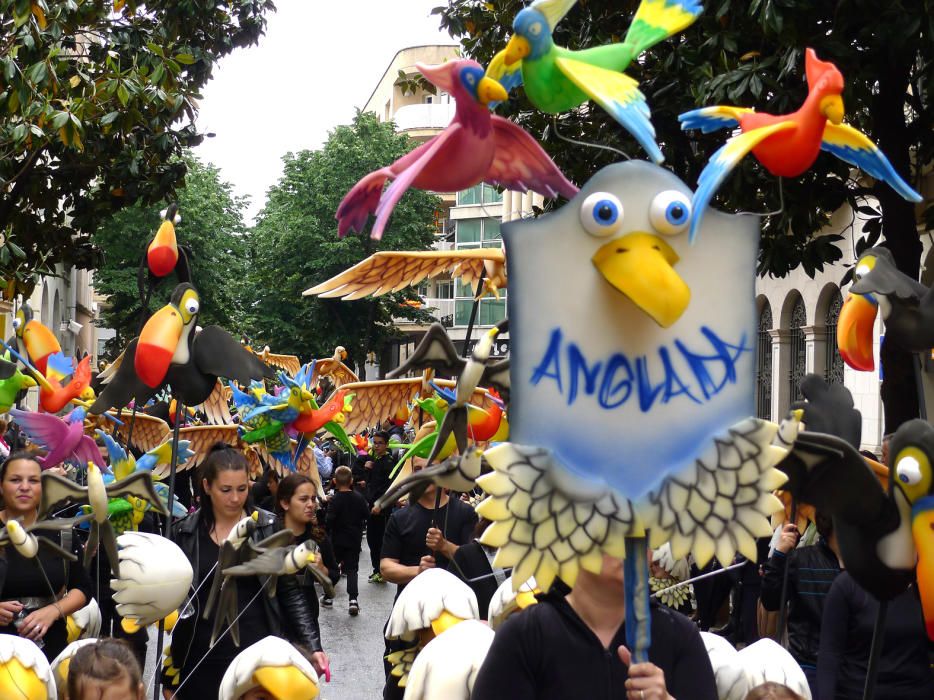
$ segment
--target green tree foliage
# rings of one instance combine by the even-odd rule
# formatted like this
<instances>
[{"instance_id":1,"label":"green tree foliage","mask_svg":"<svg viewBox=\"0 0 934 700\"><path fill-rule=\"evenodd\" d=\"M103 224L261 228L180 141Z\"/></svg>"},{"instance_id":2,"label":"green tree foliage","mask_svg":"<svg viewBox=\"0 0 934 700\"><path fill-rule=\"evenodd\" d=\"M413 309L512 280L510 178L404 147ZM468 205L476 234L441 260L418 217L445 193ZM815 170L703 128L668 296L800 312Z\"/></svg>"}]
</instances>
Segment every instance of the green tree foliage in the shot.
<instances>
[{"instance_id":1,"label":"green tree foliage","mask_svg":"<svg viewBox=\"0 0 934 700\"><path fill-rule=\"evenodd\" d=\"M934 4L929 0L882 2L870 0L704 0L705 12L687 31L654 47L626 72L641 82L668 166L688 183L695 183L705 163L728 135L724 132L702 135L680 131L677 115L699 106L731 104L779 114L796 110L807 94L804 72L804 48L813 46L821 59L835 62L845 77L846 120L876 142L903 176L915 185L934 157ZM779 181L748 156L723 185L714 204L728 211L776 212L764 221L758 273L783 276L800 264L809 276L842 256L832 236L815 236L844 203L866 221L858 252L884 238L901 269L916 279L919 274L921 247L916 222L934 227L934 206L921 213L882 183L874 183L829 154L821 154L812 169L797 179ZM486 65L508 39L514 15L526 4L520 0L453 0L436 10L443 27L461 40L465 54ZM622 40L639 0L580 0L554 32L556 43L576 50ZM543 145L572 180L583 183L597 169L619 158L615 153L581 147L556 138L552 117L535 111L520 89L502 111L539 137L548 132ZM598 107L561 116L557 125L562 136L617 147L637 158L644 157L635 141ZM889 430L918 413L908 357L889 344L883 359L888 387L883 389Z\"/></svg>"},{"instance_id":2,"label":"green tree foliage","mask_svg":"<svg viewBox=\"0 0 934 700\"><path fill-rule=\"evenodd\" d=\"M247 267L243 212L246 205L245 199L234 195L230 184L221 180L217 169L188 155L184 164L187 170L184 188L178 190L178 203L181 222L175 227L179 244L189 248L192 280L201 298L200 325L219 324L235 335L241 331L243 311L236 297ZM103 251L103 262L96 274L95 285L98 291L108 296L108 303L102 311L101 325L115 329L118 334L106 350L114 356L140 331L141 305L138 292L137 270L150 240L160 225L159 206L136 205L121 210L96 231L91 241ZM167 303L178 280L173 273L156 287L149 306L153 311Z\"/></svg>"},{"instance_id":3,"label":"green tree foliage","mask_svg":"<svg viewBox=\"0 0 934 700\"><path fill-rule=\"evenodd\" d=\"M646 94L667 164L688 182L694 182L710 155L723 143L726 131L703 136L681 132L676 115L699 106L730 103L779 114L796 110L808 93L804 78L804 48L814 46L822 59L835 61L846 77L847 120L879 143L899 171L908 175L912 151L916 153L908 180L917 182L918 164L930 163L934 150L933 114L930 101L934 78L934 16L925 0L884 3L855 0L836 2L801 0L707 0L704 13L691 28L651 49L630 71ZM784 208L766 221L760 272L782 276L801 263L810 275L837 256L827 240L812 238L842 203L860 204L867 195L877 196L882 206L881 219L871 226L892 239L908 232L917 268L920 246L912 230L905 231L905 213L913 221L912 205L903 203L886 185L851 179L847 165L828 155L821 155L811 172L794 181L780 183L749 158L722 187L717 203L728 210L772 211ZM447 7L436 8L444 27L461 39L465 53L485 64L507 42L513 17L525 4L519 0L490 3L477 0L452 0ZM587 0L574 7L559 25L555 35L556 43L578 49L622 40L639 0ZM633 139L599 108L566 115L558 122L561 134L619 148L636 157L643 157ZM595 169L618 158L615 154L570 144L556 138L552 127L545 144L561 167L578 181L586 180ZM519 123L540 136L552 123L552 117L536 112L520 92L506 107ZM878 218L881 213L865 208L865 215Z\"/></svg>"},{"instance_id":4,"label":"green tree foliage","mask_svg":"<svg viewBox=\"0 0 934 700\"><path fill-rule=\"evenodd\" d=\"M382 241L371 241L368 231L338 239L335 213L342 198L361 177L396 160L417 145L410 137L396 134L392 123L380 123L373 113L358 113L351 125L336 127L321 150L287 155L284 160L284 175L268 194L267 203L250 238L250 266L245 297L250 334L256 346L269 345L274 352L296 354L305 359L331 355L338 344L347 348L352 362L362 366L367 351L381 353L398 333L393 326L393 318L427 320L427 312L404 304L403 300L417 298L411 290L380 297L349 302L300 296L304 290L348 268L378 250L422 250L430 247L434 238L434 212L441 206L438 197L419 190L409 190L397 205Z\"/></svg>"},{"instance_id":5,"label":"green tree foliage","mask_svg":"<svg viewBox=\"0 0 934 700\"><path fill-rule=\"evenodd\" d=\"M201 140L194 123L200 89L206 84L218 59L236 48L255 43L265 28L264 12L274 9L271 0L156 0L145 2L93 2L77 0L0 0L0 228L30 259L52 265L60 261L92 268L99 260L90 235L114 211L137 202L152 205L170 196L185 174L185 162L178 156ZM19 291L28 293L35 279L21 275ZM9 279L5 265L0 270Z\"/></svg>"}]
</instances>

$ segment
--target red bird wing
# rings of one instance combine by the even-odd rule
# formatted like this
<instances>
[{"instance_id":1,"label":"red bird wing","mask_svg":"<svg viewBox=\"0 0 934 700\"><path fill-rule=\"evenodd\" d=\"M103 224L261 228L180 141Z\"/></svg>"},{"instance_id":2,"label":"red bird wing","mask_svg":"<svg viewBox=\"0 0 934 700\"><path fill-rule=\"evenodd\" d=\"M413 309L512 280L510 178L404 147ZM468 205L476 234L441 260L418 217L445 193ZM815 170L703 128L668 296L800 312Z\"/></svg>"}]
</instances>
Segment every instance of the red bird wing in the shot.
<instances>
[{"instance_id":1,"label":"red bird wing","mask_svg":"<svg viewBox=\"0 0 934 700\"><path fill-rule=\"evenodd\" d=\"M578 188L570 182L542 148L526 131L504 118L494 115L492 119L495 146L493 161L485 179L488 183L510 189L524 192L531 189L547 197L556 197L559 193L569 199L578 193Z\"/></svg>"},{"instance_id":2,"label":"red bird wing","mask_svg":"<svg viewBox=\"0 0 934 700\"><path fill-rule=\"evenodd\" d=\"M376 219L370 236L377 240L381 239L383 231L394 208L403 195L421 173L431 162L444 145L462 133L463 127L455 121L425 145L425 149L405 170L400 173L383 194L375 211ZM450 167L456 167L455 163Z\"/></svg>"}]
</instances>

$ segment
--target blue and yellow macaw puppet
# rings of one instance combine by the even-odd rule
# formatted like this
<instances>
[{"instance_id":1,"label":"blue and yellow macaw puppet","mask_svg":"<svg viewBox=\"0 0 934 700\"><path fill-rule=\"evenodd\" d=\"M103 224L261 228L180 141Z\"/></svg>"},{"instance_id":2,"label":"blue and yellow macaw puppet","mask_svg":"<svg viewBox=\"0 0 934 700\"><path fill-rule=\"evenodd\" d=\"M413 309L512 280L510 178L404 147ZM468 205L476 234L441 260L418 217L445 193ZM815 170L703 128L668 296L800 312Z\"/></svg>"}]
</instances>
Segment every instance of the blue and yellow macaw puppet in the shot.
<instances>
[{"instance_id":1,"label":"blue and yellow macaw puppet","mask_svg":"<svg viewBox=\"0 0 934 700\"><path fill-rule=\"evenodd\" d=\"M238 410L241 420L242 440L248 444L263 442L272 455L285 464L294 465L290 437L286 431L287 425L295 421L299 416L303 407L308 405L312 398L311 393L297 386L289 387L285 396L267 393L263 383L254 381L250 386L248 392L243 392L231 386L233 401ZM284 376L280 371L280 380Z\"/></svg>"},{"instance_id":2,"label":"blue and yellow macaw puppet","mask_svg":"<svg viewBox=\"0 0 934 700\"><path fill-rule=\"evenodd\" d=\"M857 261L852 284L840 313L837 330L838 349L843 360L851 367L860 371L874 370L873 347L875 317L880 310L885 328L886 340L909 352L925 353L934 347L934 291L897 269L893 255L887 248L875 247L864 252Z\"/></svg>"},{"instance_id":3,"label":"blue and yellow macaw puppet","mask_svg":"<svg viewBox=\"0 0 934 700\"><path fill-rule=\"evenodd\" d=\"M244 386L251 381L274 376L274 371L220 327L213 324L197 331L197 322L200 310L200 298L197 291L191 284L183 283L176 286L169 303L149 318L138 337L130 341L123 354L118 368L89 411L93 414L100 414L111 408L122 408L134 400L141 406L168 386L179 401L186 406L199 406L210 396L216 385L218 377L232 378Z\"/></svg>"},{"instance_id":4,"label":"blue and yellow macaw puppet","mask_svg":"<svg viewBox=\"0 0 934 700\"><path fill-rule=\"evenodd\" d=\"M778 426L749 416L754 415L756 315L754 285L759 232L756 219L710 212L696 244L688 244L692 191L673 174L646 162L631 161L602 168L563 208L533 220L504 224L503 235L509 260L511 357L510 440L483 453L495 471L477 480L489 497L476 510L492 522L481 541L499 549L495 566L512 567L516 586L533 575L544 591L557 576L572 586L580 568L599 573L604 554L625 559L627 606L627 638L635 660L647 659L648 579L646 549L670 541L674 558L692 553L701 567L714 557L728 565L737 552L756 558L756 538L772 534L768 516L782 507L772 493L786 478L772 467L786 452L771 445Z\"/></svg>"},{"instance_id":5,"label":"blue and yellow macaw puppet","mask_svg":"<svg viewBox=\"0 0 934 700\"><path fill-rule=\"evenodd\" d=\"M920 202L922 197L906 183L875 144L861 132L842 122L845 114L843 101L844 77L833 63L819 60L814 50L809 48L806 52L805 66L809 93L803 105L794 113L779 115L757 112L753 109L728 106L715 106L698 109L678 116L684 130L699 129L704 133L725 129L739 129L741 133L731 137L711 158L700 177L693 203L695 217L691 224L691 239L696 235L708 204L724 179L749 152L771 173L777 176L798 177L812 166L821 151L825 151L863 170L874 178L885 181L906 200Z\"/></svg>"},{"instance_id":6,"label":"blue and yellow macaw puppet","mask_svg":"<svg viewBox=\"0 0 934 700\"><path fill-rule=\"evenodd\" d=\"M148 472L153 474L153 487L164 507L172 512L173 517L184 517L188 512L175 497L169 509L167 485L161 482L154 469L160 466L171 468L172 454L172 440L168 439L157 447L145 453L137 460L121 446L108 433L97 429L97 434L103 441L109 456L110 468L103 476L105 485L123 479L137 472ZM127 531L136 531L146 512L152 509L152 505L146 500L133 495L127 497L110 499L108 506L109 516L117 536ZM179 440L176 462L179 466L195 455L188 440ZM90 506L84 506L85 511L90 513Z\"/></svg>"},{"instance_id":7,"label":"blue and yellow macaw puppet","mask_svg":"<svg viewBox=\"0 0 934 700\"><path fill-rule=\"evenodd\" d=\"M662 162L664 157L655 141L655 131L650 119L650 111L636 81L622 72L644 51L692 24L703 9L698 0L642 0L623 42L577 51L572 51L554 44L552 33L562 18L573 8L577 0L536 0L530 6L520 11L514 19L513 34L506 47L493 58L485 75L497 80L509 91L522 84L530 101L537 109L550 114L558 114L575 108L591 99L598 104L631 133L655 162Z\"/></svg>"},{"instance_id":8,"label":"blue and yellow macaw puppet","mask_svg":"<svg viewBox=\"0 0 934 700\"><path fill-rule=\"evenodd\" d=\"M934 427L918 418L901 424L890 442L890 475L887 488L881 484L874 471L858 451L861 437L861 417L848 390L838 385L830 386L818 375L808 375L800 386L806 400L802 405L804 431L799 433L790 453L777 467L789 475L785 488L800 501L831 517L847 570L857 583L880 601L892 600L916 582L928 637L934 641Z\"/></svg>"}]
</instances>

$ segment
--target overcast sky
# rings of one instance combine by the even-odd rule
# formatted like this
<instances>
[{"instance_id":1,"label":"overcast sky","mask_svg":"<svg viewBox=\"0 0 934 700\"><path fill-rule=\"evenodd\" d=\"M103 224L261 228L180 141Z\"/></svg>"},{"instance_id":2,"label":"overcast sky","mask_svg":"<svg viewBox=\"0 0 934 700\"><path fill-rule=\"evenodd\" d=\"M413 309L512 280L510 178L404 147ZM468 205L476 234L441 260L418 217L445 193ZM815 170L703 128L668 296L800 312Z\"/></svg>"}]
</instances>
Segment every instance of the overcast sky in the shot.
<instances>
[{"instance_id":1,"label":"overcast sky","mask_svg":"<svg viewBox=\"0 0 934 700\"><path fill-rule=\"evenodd\" d=\"M198 121L199 130L217 134L195 150L199 157L220 167L223 178L233 184L237 193L251 196L248 220L263 206L266 191L281 175L281 157L288 152L318 148L334 126L351 122L355 108L362 108L397 50L417 44L454 43L449 36L438 29L438 17L428 15L433 7L444 4L444 0L275 0L279 11L269 15L266 34L255 48L239 49L221 61L211 82L205 88Z\"/></svg>"}]
</instances>

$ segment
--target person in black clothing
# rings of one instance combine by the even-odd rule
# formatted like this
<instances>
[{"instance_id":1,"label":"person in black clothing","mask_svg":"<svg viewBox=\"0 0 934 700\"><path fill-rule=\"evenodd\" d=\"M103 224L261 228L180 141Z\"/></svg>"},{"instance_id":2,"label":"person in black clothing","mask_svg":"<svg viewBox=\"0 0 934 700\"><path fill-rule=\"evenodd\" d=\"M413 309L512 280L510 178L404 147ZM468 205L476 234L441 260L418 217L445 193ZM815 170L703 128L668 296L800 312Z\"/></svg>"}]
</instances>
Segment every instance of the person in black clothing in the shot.
<instances>
[{"instance_id":1,"label":"person in black clothing","mask_svg":"<svg viewBox=\"0 0 934 700\"><path fill-rule=\"evenodd\" d=\"M393 512L385 529L380 570L385 580L397 585L396 598L408 583L423 570L435 567L446 568L460 546L470 541L477 522L477 515L471 507L458 499L451 499L443 489L439 497L435 485L429 485L419 500ZM384 690L384 700L401 700L404 691L389 674L391 666L384 661L387 681ZM427 460L413 457L412 468L414 473L424 468ZM402 648L395 643L387 643L385 654Z\"/></svg>"},{"instance_id":2,"label":"person in black clothing","mask_svg":"<svg viewBox=\"0 0 934 700\"><path fill-rule=\"evenodd\" d=\"M291 474L280 481L277 498L276 511L280 527L291 531L294 537L293 544L299 544L309 539L314 540L318 547L321 560L319 568L328 575L332 583L336 583L340 576L331 541L324 529L319 524L317 505L317 490L314 482L305 474ZM298 583L307 600L314 622L315 629L320 638L319 605L314 576L306 570L298 576ZM330 606L325 601L331 599L322 598L323 605Z\"/></svg>"},{"instance_id":3,"label":"person in black clothing","mask_svg":"<svg viewBox=\"0 0 934 700\"><path fill-rule=\"evenodd\" d=\"M835 580L826 598L822 622L817 672L820 700L860 700L863 696L864 685L879 602L855 582L848 572L844 571ZM930 646L926 633L917 585L913 585L888 603L876 687L872 696L874 700L929 700L934 697L934 671L931 667Z\"/></svg>"},{"instance_id":4,"label":"person in black clothing","mask_svg":"<svg viewBox=\"0 0 934 700\"><path fill-rule=\"evenodd\" d=\"M335 472L334 481L337 489L332 496L328 508L326 525L334 545L335 557L346 579L349 602L349 613L356 616L359 612L358 568L364 525L368 519L369 508L365 498L353 489L353 480L351 470L345 466L340 466Z\"/></svg>"},{"instance_id":5,"label":"person in black clothing","mask_svg":"<svg viewBox=\"0 0 934 700\"><path fill-rule=\"evenodd\" d=\"M794 523L785 524L775 551L765 564L760 596L763 607L768 611L779 611L784 569L788 566L788 583L787 596L789 608L787 617L788 651L804 671L813 696L817 698L817 665L822 615L827 594L841 570L839 550L831 519L817 512L815 519L820 538L815 545L796 548L799 535Z\"/></svg>"},{"instance_id":6,"label":"person in black clothing","mask_svg":"<svg viewBox=\"0 0 934 700\"><path fill-rule=\"evenodd\" d=\"M73 564L40 546L36 558L26 558L11 546L5 548L5 557L0 558L0 634L18 635L38 643L49 660L53 660L67 645L66 617L84 607L91 598L91 583L82 565L83 551L74 533L39 529L31 533L36 536L43 536L67 548L79 558ZM24 526L35 524L42 495L41 468L34 455L25 451L15 451L0 466L0 488L3 498L3 509L0 513L2 525L16 519ZM68 592L59 598L61 591Z\"/></svg>"},{"instance_id":7,"label":"person in black clothing","mask_svg":"<svg viewBox=\"0 0 934 700\"><path fill-rule=\"evenodd\" d=\"M595 574L582 569L571 592L564 597L554 592L540 596L540 602L509 618L498 631L476 679L472 695L477 700L552 700L585 697L589 700L673 700L718 700L717 689L708 654L696 626L684 616L666 607L651 604L651 643L648 662L634 664L625 643L625 609L621 560L604 556L602 572Z\"/></svg>"},{"instance_id":8,"label":"person in black clothing","mask_svg":"<svg viewBox=\"0 0 934 700\"><path fill-rule=\"evenodd\" d=\"M479 538L492 521L480 519L475 529L473 541L459 547L454 554L447 570L468 584L477 597L480 619L487 620L490 601L498 588L510 575L510 570L493 567L493 560L497 550L480 543Z\"/></svg>"},{"instance_id":9,"label":"person in black clothing","mask_svg":"<svg viewBox=\"0 0 934 700\"><path fill-rule=\"evenodd\" d=\"M252 495L253 503L259 508L270 511L274 511L276 506L276 498L280 477L277 471L271 467L267 467L260 479L255 482L252 488Z\"/></svg>"},{"instance_id":10,"label":"person in black clothing","mask_svg":"<svg viewBox=\"0 0 934 700\"><path fill-rule=\"evenodd\" d=\"M191 562L194 572L192 588L198 592L190 601L191 614L183 613L174 629L170 658L163 674L163 692L166 699L199 700L216 695L223 674L241 649L234 646L229 634L224 634L211 646L213 619L203 620L203 613L218 559L219 547L240 520L255 512L257 526L251 537L255 541L260 541L276 532L276 521L271 513L253 508L249 501L248 465L242 452L218 442L201 465L202 508L175 525L175 541ZM228 585L236 585L240 610L239 627L242 649L270 635L280 636L305 649L319 674L329 665L306 600L294 576L279 576L275 596L271 598L263 591L263 579L247 576L228 581ZM176 676L169 674L174 669L181 672Z\"/></svg>"},{"instance_id":11,"label":"person in black clothing","mask_svg":"<svg viewBox=\"0 0 934 700\"><path fill-rule=\"evenodd\" d=\"M373 455L361 456L358 461L362 461L364 479L357 482L365 488L365 495L370 511L367 523L367 540L370 552L372 572L368 580L374 583L382 583L383 579L380 570L381 549L386 526L388 513L382 512L374 504L386 491L391 482L390 475L395 466L395 461L388 449L388 433L380 431L372 437Z\"/></svg>"}]
</instances>

